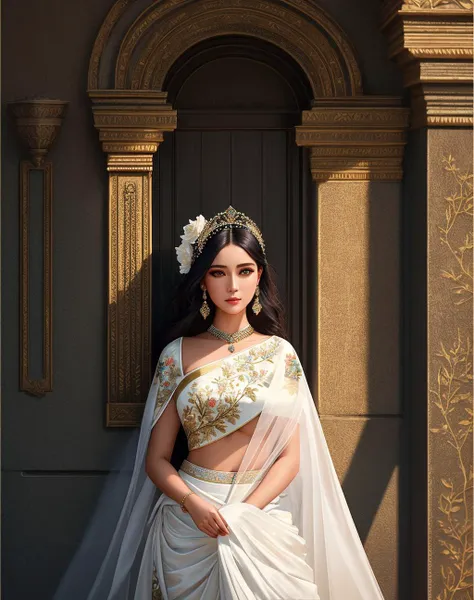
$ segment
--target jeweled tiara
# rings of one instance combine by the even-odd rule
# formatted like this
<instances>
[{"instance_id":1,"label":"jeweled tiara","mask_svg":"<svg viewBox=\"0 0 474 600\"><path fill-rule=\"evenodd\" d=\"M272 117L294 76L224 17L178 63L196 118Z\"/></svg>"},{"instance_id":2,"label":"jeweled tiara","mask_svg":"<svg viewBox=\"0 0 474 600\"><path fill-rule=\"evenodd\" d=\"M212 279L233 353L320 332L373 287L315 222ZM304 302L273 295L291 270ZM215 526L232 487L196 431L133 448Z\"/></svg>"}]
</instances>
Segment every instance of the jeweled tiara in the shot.
<instances>
[{"instance_id":1,"label":"jeweled tiara","mask_svg":"<svg viewBox=\"0 0 474 600\"><path fill-rule=\"evenodd\" d=\"M181 235L182 242L180 246L176 248L177 258L180 265L180 273L187 273L196 259L202 252L208 240L215 234L223 229L236 228L244 228L250 231L258 241L265 257L265 244L260 230L252 219L242 212L238 211L230 205L225 211L217 213L214 217L207 221L202 215L198 215L195 221L189 221L189 224L184 227L184 235Z\"/></svg>"}]
</instances>

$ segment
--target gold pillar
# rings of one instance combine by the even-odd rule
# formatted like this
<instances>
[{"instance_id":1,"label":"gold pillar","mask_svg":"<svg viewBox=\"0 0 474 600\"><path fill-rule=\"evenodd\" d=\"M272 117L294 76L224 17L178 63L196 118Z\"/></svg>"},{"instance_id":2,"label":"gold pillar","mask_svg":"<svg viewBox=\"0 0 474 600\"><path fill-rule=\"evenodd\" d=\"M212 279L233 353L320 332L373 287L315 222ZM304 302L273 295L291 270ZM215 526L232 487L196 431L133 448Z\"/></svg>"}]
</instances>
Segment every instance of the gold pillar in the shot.
<instances>
[{"instance_id":1,"label":"gold pillar","mask_svg":"<svg viewBox=\"0 0 474 600\"><path fill-rule=\"evenodd\" d=\"M472 69L473 47L472 0L445 0L441 2L422 0L386 2L383 28L389 41L390 54L402 70L405 85L411 92L413 130L408 148L411 159L407 167L406 198L409 212L410 254L407 266L410 295L407 304L407 318L410 323L409 362L410 386L406 400L412 411L412 554L413 558L412 597L418 600L461 600L473 597L472 570L473 552L472 486L473 482L472 440L473 422L472 370L472 284L473 212L472 179Z\"/></svg>"},{"instance_id":2,"label":"gold pillar","mask_svg":"<svg viewBox=\"0 0 474 600\"><path fill-rule=\"evenodd\" d=\"M399 240L402 163L409 112L394 97L360 97L317 100L312 110L303 113L302 125L297 128L296 140L299 145L310 147L312 176L317 185L318 252L317 393L318 410L335 465L371 563L387 600L398 600L398 547L399 441L401 418L398 357L399 349ZM361 502L360 489L364 491L365 501Z\"/></svg>"},{"instance_id":3,"label":"gold pillar","mask_svg":"<svg viewBox=\"0 0 474 600\"><path fill-rule=\"evenodd\" d=\"M166 103L166 93L119 90L89 92L93 102L94 123L99 130L103 149L107 154L107 168L109 176L109 265L108 306L108 373L107 426L122 427L139 425L150 383L151 279L151 251L152 245L151 210L153 155L157 150L165 132L176 129L176 112Z\"/></svg>"}]
</instances>

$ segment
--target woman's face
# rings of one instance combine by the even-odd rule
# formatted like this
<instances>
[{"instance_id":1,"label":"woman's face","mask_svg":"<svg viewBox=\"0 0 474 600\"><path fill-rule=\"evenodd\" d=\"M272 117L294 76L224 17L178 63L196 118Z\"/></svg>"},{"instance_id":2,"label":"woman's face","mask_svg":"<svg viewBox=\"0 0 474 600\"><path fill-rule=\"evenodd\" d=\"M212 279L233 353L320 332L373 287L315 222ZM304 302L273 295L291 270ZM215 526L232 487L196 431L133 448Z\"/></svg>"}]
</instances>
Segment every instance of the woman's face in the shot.
<instances>
[{"instance_id":1,"label":"woman's face","mask_svg":"<svg viewBox=\"0 0 474 600\"><path fill-rule=\"evenodd\" d=\"M216 307L229 314L237 314L243 311L252 300L263 269L257 267L256 263L244 249L233 244L228 244L217 254L202 281L205 288ZM238 298L237 302L229 302L229 298Z\"/></svg>"}]
</instances>

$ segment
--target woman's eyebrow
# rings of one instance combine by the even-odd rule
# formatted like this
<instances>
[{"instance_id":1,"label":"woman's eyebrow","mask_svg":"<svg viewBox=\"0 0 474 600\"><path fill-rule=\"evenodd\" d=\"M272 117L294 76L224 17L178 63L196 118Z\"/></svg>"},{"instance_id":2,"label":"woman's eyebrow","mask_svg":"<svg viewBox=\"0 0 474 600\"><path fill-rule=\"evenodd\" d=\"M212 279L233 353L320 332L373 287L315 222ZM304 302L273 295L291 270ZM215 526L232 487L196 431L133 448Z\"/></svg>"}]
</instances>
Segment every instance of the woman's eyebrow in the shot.
<instances>
[{"instance_id":1,"label":"woman's eyebrow","mask_svg":"<svg viewBox=\"0 0 474 600\"><path fill-rule=\"evenodd\" d=\"M237 265L238 269L239 267L248 266L254 266L254 263L249 262L247 263L242 263ZM218 267L221 268L229 268L225 265L220 265L212 264L210 268Z\"/></svg>"}]
</instances>

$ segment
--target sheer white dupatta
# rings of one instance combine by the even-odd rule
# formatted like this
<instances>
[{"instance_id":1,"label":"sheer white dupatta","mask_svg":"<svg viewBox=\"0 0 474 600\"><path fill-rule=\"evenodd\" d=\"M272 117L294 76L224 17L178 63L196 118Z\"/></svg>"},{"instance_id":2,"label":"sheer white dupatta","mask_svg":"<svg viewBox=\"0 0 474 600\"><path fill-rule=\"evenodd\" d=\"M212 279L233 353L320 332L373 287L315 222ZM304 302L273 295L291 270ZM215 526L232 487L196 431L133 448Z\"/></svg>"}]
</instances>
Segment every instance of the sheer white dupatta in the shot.
<instances>
[{"instance_id":1,"label":"sheer white dupatta","mask_svg":"<svg viewBox=\"0 0 474 600\"><path fill-rule=\"evenodd\" d=\"M107 476L105 485L81 543L62 579L52 600L132 600L137 583L139 566L150 527L149 516L160 493L145 472L145 459L153 423L161 416L180 380L181 376L174 377L172 386L163 376L163 368L166 358L173 354L179 363L179 337L164 348L157 363L153 379L149 389L140 430L133 431L122 454L113 466L111 474ZM150 575L150 591L153 582Z\"/></svg>"},{"instance_id":2,"label":"sheer white dupatta","mask_svg":"<svg viewBox=\"0 0 474 600\"><path fill-rule=\"evenodd\" d=\"M260 483L261 479L256 481L250 486L238 486L239 481L246 481L245 472L254 469L262 469L264 475L277 459L293 435L298 435L300 442L300 464L299 473L286 489L282 505L291 513L293 524L297 526L307 545L307 561L313 569L315 583L321 600L383 600L382 593L371 567L352 518L334 467L310 390L298 357L293 347L285 340L281 340L279 351L274 360L273 376L268 386L267 399L255 430L242 461L226 506L221 511L228 520L232 515L232 505L242 503L255 513L255 507L245 504L245 500ZM240 515L243 507L239 507Z\"/></svg>"},{"instance_id":3,"label":"sheer white dupatta","mask_svg":"<svg viewBox=\"0 0 474 600\"><path fill-rule=\"evenodd\" d=\"M336 474L307 382L294 348L285 340L279 338L280 343L262 389L266 399L254 433L247 448L226 505L220 510L232 527L232 520L267 527L273 517L244 501L262 480L244 486L236 485L245 479L246 470L262 469L262 478L277 459L294 434L300 436L300 472L286 489L282 506L292 514L292 520L307 544L307 561L313 570L320 600L384 600L373 573L354 524ZM138 437L134 432L119 464L115 466L119 474L110 477L79 549L54 596L54 600L130 600L134 597L153 512L159 493L145 472L145 459L152 426L161 416L183 376L180 361L180 341L179 337L163 350L150 388ZM180 367L170 380L164 367L171 356ZM216 369L222 361L215 361ZM233 594L225 597L241 598ZM224 361L234 359L230 355ZM224 546L226 536L221 538Z\"/></svg>"}]
</instances>

